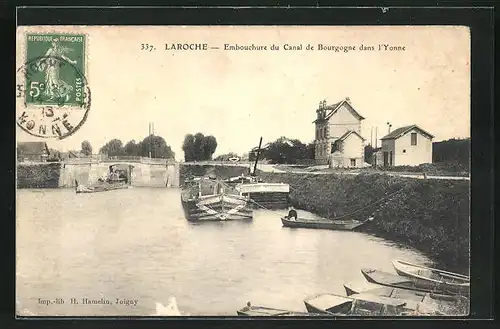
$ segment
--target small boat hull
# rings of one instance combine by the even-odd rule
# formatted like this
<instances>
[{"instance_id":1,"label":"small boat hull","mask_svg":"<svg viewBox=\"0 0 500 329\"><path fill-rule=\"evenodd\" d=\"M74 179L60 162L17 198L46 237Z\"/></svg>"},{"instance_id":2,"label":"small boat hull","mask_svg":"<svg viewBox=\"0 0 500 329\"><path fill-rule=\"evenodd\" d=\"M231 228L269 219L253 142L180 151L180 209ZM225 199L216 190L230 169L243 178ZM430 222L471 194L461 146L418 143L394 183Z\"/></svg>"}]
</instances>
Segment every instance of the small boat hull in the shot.
<instances>
[{"instance_id":1,"label":"small boat hull","mask_svg":"<svg viewBox=\"0 0 500 329\"><path fill-rule=\"evenodd\" d=\"M251 306L249 307L247 306L237 311L238 316L247 317L262 317L260 316L273 317L277 316L280 317L305 317L318 316L322 316L322 314L317 314L305 312L301 312L279 309L271 308L260 306Z\"/></svg>"},{"instance_id":2,"label":"small boat hull","mask_svg":"<svg viewBox=\"0 0 500 329\"><path fill-rule=\"evenodd\" d=\"M444 315L435 308L418 301L405 300L397 298L393 298L380 295L380 296L368 293L363 293L359 294L354 294L348 297L331 294L321 294L304 300L306 307L309 312L321 312L324 314L332 316L393 316L416 315Z\"/></svg>"},{"instance_id":3,"label":"small boat hull","mask_svg":"<svg viewBox=\"0 0 500 329\"><path fill-rule=\"evenodd\" d=\"M86 193L93 193L110 191L112 190L125 189L129 188L129 185L125 183L105 183L97 185L93 185L89 186L81 185L77 183L75 190L77 194Z\"/></svg>"},{"instance_id":4,"label":"small boat hull","mask_svg":"<svg viewBox=\"0 0 500 329\"><path fill-rule=\"evenodd\" d=\"M461 294L468 294L470 290L470 279L468 276L446 271L413 264L398 260L393 261L393 267L398 275L409 278L422 285L428 285L437 287L440 290L458 293Z\"/></svg>"},{"instance_id":5,"label":"small boat hull","mask_svg":"<svg viewBox=\"0 0 500 329\"><path fill-rule=\"evenodd\" d=\"M368 220L364 221L346 220L342 221L330 220L332 221L320 220L302 220L304 219L291 220L283 216L281 219L283 226L293 228L302 228L319 229L334 230L351 231L367 223Z\"/></svg>"},{"instance_id":6,"label":"small boat hull","mask_svg":"<svg viewBox=\"0 0 500 329\"><path fill-rule=\"evenodd\" d=\"M457 293L456 290L450 289L445 286L437 284L432 282L420 280L415 280L411 278L407 277L384 272L372 269L362 269L361 272L365 278L368 282L390 287L414 290L416 291L427 292L450 295Z\"/></svg>"}]
</instances>

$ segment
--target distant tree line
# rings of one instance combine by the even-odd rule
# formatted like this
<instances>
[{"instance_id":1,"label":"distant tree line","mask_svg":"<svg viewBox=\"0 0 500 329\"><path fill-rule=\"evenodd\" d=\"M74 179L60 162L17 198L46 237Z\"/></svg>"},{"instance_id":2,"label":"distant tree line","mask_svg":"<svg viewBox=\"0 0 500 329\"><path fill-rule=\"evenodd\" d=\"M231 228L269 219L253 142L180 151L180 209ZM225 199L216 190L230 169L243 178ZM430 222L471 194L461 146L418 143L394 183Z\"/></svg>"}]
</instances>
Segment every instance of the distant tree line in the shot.
<instances>
[{"instance_id":1,"label":"distant tree line","mask_svg":"<svg viewBox=\"0 0 500 329\"><path fill-rule=\"evenodd\" d=\"M266 159L275 164L296 164L298 160L305 160L314 159L315 155L315 147L314 143L305 144L297 139L289 139L283 136L270 143L259 152L259 159ZM249 154L249 161L255 161L257 153L254 148Z\"/></svg>"},{"instance_id":2,"label":"distant tree line","mask_svg":"<svg viewBox=\"0 0 500 329\"><path fill-rule=\"evenodd\" d=\"M470 157L470 138L462 139L454 139L439 142L435 142L432 144L433 152L433 163L454 163L469 167Z\"/></svg>"},{"instance_id":3,"label":"distant tree line","mask_svg":"<svg viewBox=\"0 0 500 329\"><path fill-rule=\"evenodd\" d=\"M186 162L194 161L198 161L211 160L214 153L217 147L217 141L215 137L211 135L209 136L205 136L201 133L193 134L189 134L185 136L182 148L184 152L184 158Z\"/></svg>"},{"instance_id":4,"label":"distant tree line","mask_svg":"<svg viewBox=\"0 0 500 329\"><path fill-rule=\"evenodd\" d=\"M122 141L118 139L113 139L108 142L99 149L99 154L105 154L109 156L135 156L148 157L151 155L152 158L174 158L175 154L162 136L150 135L139 142L132 140L123 145Z\"/></svg>"}]
</instances>

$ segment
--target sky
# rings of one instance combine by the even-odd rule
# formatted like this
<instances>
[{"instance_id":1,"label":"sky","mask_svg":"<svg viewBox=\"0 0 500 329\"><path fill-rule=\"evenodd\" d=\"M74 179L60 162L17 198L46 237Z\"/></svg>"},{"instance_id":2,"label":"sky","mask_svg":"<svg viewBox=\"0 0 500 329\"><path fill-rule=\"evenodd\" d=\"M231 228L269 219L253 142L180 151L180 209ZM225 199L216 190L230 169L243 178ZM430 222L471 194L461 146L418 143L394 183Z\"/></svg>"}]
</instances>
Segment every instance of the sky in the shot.
<instances>
[{"instance_id":1,"label":"sky","mask_svg":"<svg viewBox=\"0 0 500 329\"><path fill-rule=\"evenodd\" d=\"M154 122L155 134L163 137L176 154L178 160L183 159L182 144L185 134L199 132L217 137L218 146L215 155L230 152L242 154L257 146L261 135L265 144L282 136L298 139L305 143L313 141L315 133L314 122L319 102L325 99L330 105L348 97L352 105L366 119L362 121L362 135L369 143L372 129L378 128L379 138L388 132L387 122L392 123L392 129L415 123L435 136L434 141L470 137L470 36L467 27L393 27L292 27L175 27L141 26L137 27L115 26L34 26L18 28L18 50L16 58L19 67L25 59L23 39L26 32L83 33L87 35L86 76L93 97L87 120L78 131L63 140L45 139L49 147L63 151L80 149L82 140L88 140L96 151L113 137L122 140L124 144L130 140L141 141L148 133L149 122ZM204 51L184 50L165 50L165 43L207 43L209 47L220 47ZM279 50L224 50L224 44L281 46ZM356 46L352 51L317 50L319 44L334 46ZM17 127L17 141L38 141L42 139L30 135ZM378 44L406 47L404 51L378 51ZM141 43L155 45L155 51L141 51ZM283 50L285 44L302 46L302 50ZM375 47L374 51L359 50L361 45ZM308 44L314 45L314 50L305 50Z\"/></svg>"}]
</instances>

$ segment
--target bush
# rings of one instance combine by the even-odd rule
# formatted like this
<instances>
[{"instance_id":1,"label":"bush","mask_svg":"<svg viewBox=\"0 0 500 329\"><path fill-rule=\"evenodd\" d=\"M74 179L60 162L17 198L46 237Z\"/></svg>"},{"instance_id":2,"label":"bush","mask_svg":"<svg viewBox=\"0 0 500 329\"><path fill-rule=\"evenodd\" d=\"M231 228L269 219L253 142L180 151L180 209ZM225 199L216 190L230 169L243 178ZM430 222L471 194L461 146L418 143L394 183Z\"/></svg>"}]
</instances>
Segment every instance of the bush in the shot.
<instances>
[{"instance_id":1,"label":"bush","mask_svg":"<svg viewBox=\"0 0 500 329\"><path fill-rule=\"evenodd\" d=\"M46 163L44 164L18 164L17 169L17 188L55 188L59 187L59 179L61 172L61 163Z\"/></svg>"}]
</instances>

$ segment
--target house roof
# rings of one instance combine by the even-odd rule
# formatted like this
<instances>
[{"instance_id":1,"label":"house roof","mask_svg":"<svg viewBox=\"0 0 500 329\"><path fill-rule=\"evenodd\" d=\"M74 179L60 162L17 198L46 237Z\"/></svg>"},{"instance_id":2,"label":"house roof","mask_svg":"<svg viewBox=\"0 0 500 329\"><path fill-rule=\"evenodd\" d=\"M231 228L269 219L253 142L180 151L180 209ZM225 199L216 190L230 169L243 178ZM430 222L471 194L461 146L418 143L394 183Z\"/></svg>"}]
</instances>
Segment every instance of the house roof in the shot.
<instances>
[{"instance_id":1,"label":"house roof","mask_svg":"<svg viewBox=\"0 0 500 329\"><path fill-rule=\"evenodd\" d=\"M359 134L355 131L354 130L350 130L348 131L339 138L338 140L342 141L346 139L352 134L354 134L358 136L364 141L365 139Z\"/></svg>"},{"instance_id":2,"label":"house roof","mask_svg":"<svg viewBox=\"0 0 500 329\"><path fill-rule=\"evenodd\" d=\"M420 133L430 138L433 138L434 136L416 125L408 125L410 126L406 126L395 129L395 130L381 138L381 140L392 139L396 139L402 136L411 130L414 129L418 130Z\"/></svg>"},{"instance_id":3,"label":"house roof","mask_svg":"<svg viewBox=\"0 0 500 329\"><path fill-rule=\"evenodd\" d=\"M41 155L45 152L49 156L50 152L46 143L44 142L18 142L17 145L17 153L22 155L25 154L31 154L29 155L37 154Z\"/></svg>"},{"instance_id":4,"label":"house roof","mask_svg":"<svg viewBox=\"0 0 500 329\"><path fill-rule=\"evenodd\" d=\"M347 104L348 106L347 107L350 112L359 120L364 120L365 118L358 113L350 103L348 99L344 99L344 100L338 102L332 105L327 105L324 109L331 112L326 115L324 119L316 119L313 123L324 120L327 120L340 109L343 104Z\"/></svg>"}]
</instances>

